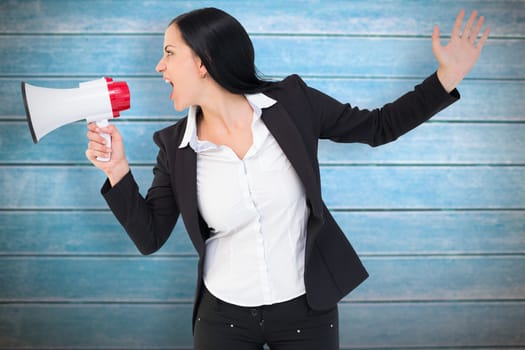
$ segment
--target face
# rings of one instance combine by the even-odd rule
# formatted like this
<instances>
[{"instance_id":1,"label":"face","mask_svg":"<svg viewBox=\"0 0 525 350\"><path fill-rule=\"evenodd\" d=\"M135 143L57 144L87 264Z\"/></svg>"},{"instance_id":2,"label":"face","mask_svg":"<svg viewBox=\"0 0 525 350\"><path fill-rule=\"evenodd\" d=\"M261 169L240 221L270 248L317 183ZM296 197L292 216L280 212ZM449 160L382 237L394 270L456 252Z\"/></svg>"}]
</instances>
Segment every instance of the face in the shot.
<instances>
[{"instance_id":1,"label":"face","mask_svg":"<svg viewBox=\"0 0 525 350\"><path fill-rule=\"evenodd\" d=\"M164 40L164 52L162 57L156 67L156 71L162 74L164 79L171 87L170 99L173 101L175 110L181 111L192 105L198 105L203 88L203 81L202 77L206 75L206 70L200 59L184 41L180 32L175 23L166 30Z\"/></svg>"}]
</instances>

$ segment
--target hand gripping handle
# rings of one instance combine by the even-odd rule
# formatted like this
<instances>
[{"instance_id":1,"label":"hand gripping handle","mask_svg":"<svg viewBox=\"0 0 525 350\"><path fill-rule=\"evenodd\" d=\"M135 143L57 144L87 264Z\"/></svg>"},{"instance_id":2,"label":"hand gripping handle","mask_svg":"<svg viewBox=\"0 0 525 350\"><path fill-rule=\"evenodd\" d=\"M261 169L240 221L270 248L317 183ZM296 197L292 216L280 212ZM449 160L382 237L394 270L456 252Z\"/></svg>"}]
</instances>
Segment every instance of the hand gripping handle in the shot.
<instances>
[{"instance_id":1,"label":"hand gripping handle","mask_svg":"<svg viewBox=\"0 0 525 350\"><path fill-rule=\"evenodd\" d=\"M106 146L110 148L111 148L111 137L109 134L100 132L99 135L103 137L106 141ZM108 120L106 119L98 121L97 120L96 125L99 127L107 127L109 124ZM97 157L96 159L99 161L107 162L110 160L110 156L108 157Z\"/></svg>"}]
</instances>

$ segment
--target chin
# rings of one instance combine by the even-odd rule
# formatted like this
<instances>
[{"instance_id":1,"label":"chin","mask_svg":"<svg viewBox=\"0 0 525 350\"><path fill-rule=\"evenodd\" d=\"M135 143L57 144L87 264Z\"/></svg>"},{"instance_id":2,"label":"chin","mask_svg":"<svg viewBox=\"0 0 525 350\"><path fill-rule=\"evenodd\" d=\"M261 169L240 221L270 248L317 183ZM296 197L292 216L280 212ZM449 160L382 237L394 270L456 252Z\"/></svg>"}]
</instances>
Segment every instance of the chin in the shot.
<instances>
[{"instance_id":1,"label":"chin","mask_svg":"<svg viewBox=\"0 0 525 350\"><path fill-rule=\"evenodd\" d=\"M177 103L178 102L174 100L173 103L174 109L179 112L181 112L188 108L189 106L185 104Z\"/></svg>"}]
</instances>

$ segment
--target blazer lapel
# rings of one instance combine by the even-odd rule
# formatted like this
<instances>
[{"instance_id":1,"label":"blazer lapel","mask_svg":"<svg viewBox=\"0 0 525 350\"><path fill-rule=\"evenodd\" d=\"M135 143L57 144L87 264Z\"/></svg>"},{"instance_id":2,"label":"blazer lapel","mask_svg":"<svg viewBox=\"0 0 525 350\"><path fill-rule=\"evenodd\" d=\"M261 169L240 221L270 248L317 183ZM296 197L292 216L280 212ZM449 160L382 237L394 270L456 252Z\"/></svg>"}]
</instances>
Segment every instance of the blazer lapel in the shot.
<instances>
[{"instance_id":1,"label":"blazer lapel","mask_svg":"<svg viewBox=\"0 0 525 350\"><path fill-rule=\"evenodd\" d=\"M320 194L320 185L316 183L316 176L302 137L285 109L278 102L271 107L264 110L262 115L262 119L271 133L275 138L297 173L305 188L306 196L310 203L311 207L311 214L318 217L322 217L322 200Z\"/></svg>"},{"instance_id":2,"label":"blazer lapel","mask_svg":"<svg viewBox=\"0 0 525 350\"><path fill-rule=\"evenodd\" d=\"M189 145L181 149L177 149L177 155L174 167L175 178L174 178L179 208L186 228L195 247L201 257L204 253L204 239L200 224L197 200L196 171L196 154Z\"/></svg>"},{"instance_id":3,"label":"blazer lapel","mask_svg":"<svg viewBox=\"0 0 525 350\"><path fill-rule=\"evenodd\" d=\"M262 119L272 135L277 141L301 180L305 189L306 196L310 204L311 215L322 219L323 213L323 205L320 190L320 184L316 182L317 177L300 133L285 109L278 103L263 110ZM174 180L177 190L177 198L179 207L185 226L196 249L201 257L204 253L204 234L199 215L197 200L196 169L196 154L191 147L187 146L176 150L177 154L174 166Z\"/></svg>"}]
</instances>

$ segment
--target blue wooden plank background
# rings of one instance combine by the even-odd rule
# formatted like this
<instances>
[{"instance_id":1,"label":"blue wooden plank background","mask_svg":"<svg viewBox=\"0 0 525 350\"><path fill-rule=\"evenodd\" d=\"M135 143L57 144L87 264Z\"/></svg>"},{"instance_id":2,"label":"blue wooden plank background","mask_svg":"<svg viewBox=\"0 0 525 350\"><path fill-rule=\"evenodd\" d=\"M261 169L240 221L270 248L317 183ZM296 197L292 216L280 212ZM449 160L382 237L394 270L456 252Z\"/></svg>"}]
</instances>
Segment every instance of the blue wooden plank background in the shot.
<instances>
[{"instance_id":1,"label":"blue wooden plank background","mask_svg":"<svg viewBox=\"0 0 525 350\"><path fill-rule=\"evenodd\" d=\"M187 349L191 347L191 306L197 257L180 222L164 247L153 256L140 256L99 195L104 176L84 159L86 125L82 120L55 131L34 146L26 123L20 91L20 80L47 87L76 87L79 82L105 76L128 81L132 96L132 108L115 121L125 137L127 152L143 193L151 182L156 150L150 135L182 117L167 100L168 89L154 68L162 52L163 31L168 22L179 13L198 7L215 6L230 12L244 24L255 44L257 66L267 77L278 79L297 72L309 83L340 100L365 108L378 107L404 93L437 68L429 45L433 24L439 24L446 38L460 8L480 10L493 32L477 66L460 86L462 100L392 144L376 148L360 145L339 145L322 140L319 151L325 201L371 272L370 280L340 303L341 345L343 349L525 349L525 77L525 1L444 0L316 1L107 1L29 0L25 1L0 1L0 212L0 349L110 349Z\"/></svg>"}]
</instances>

